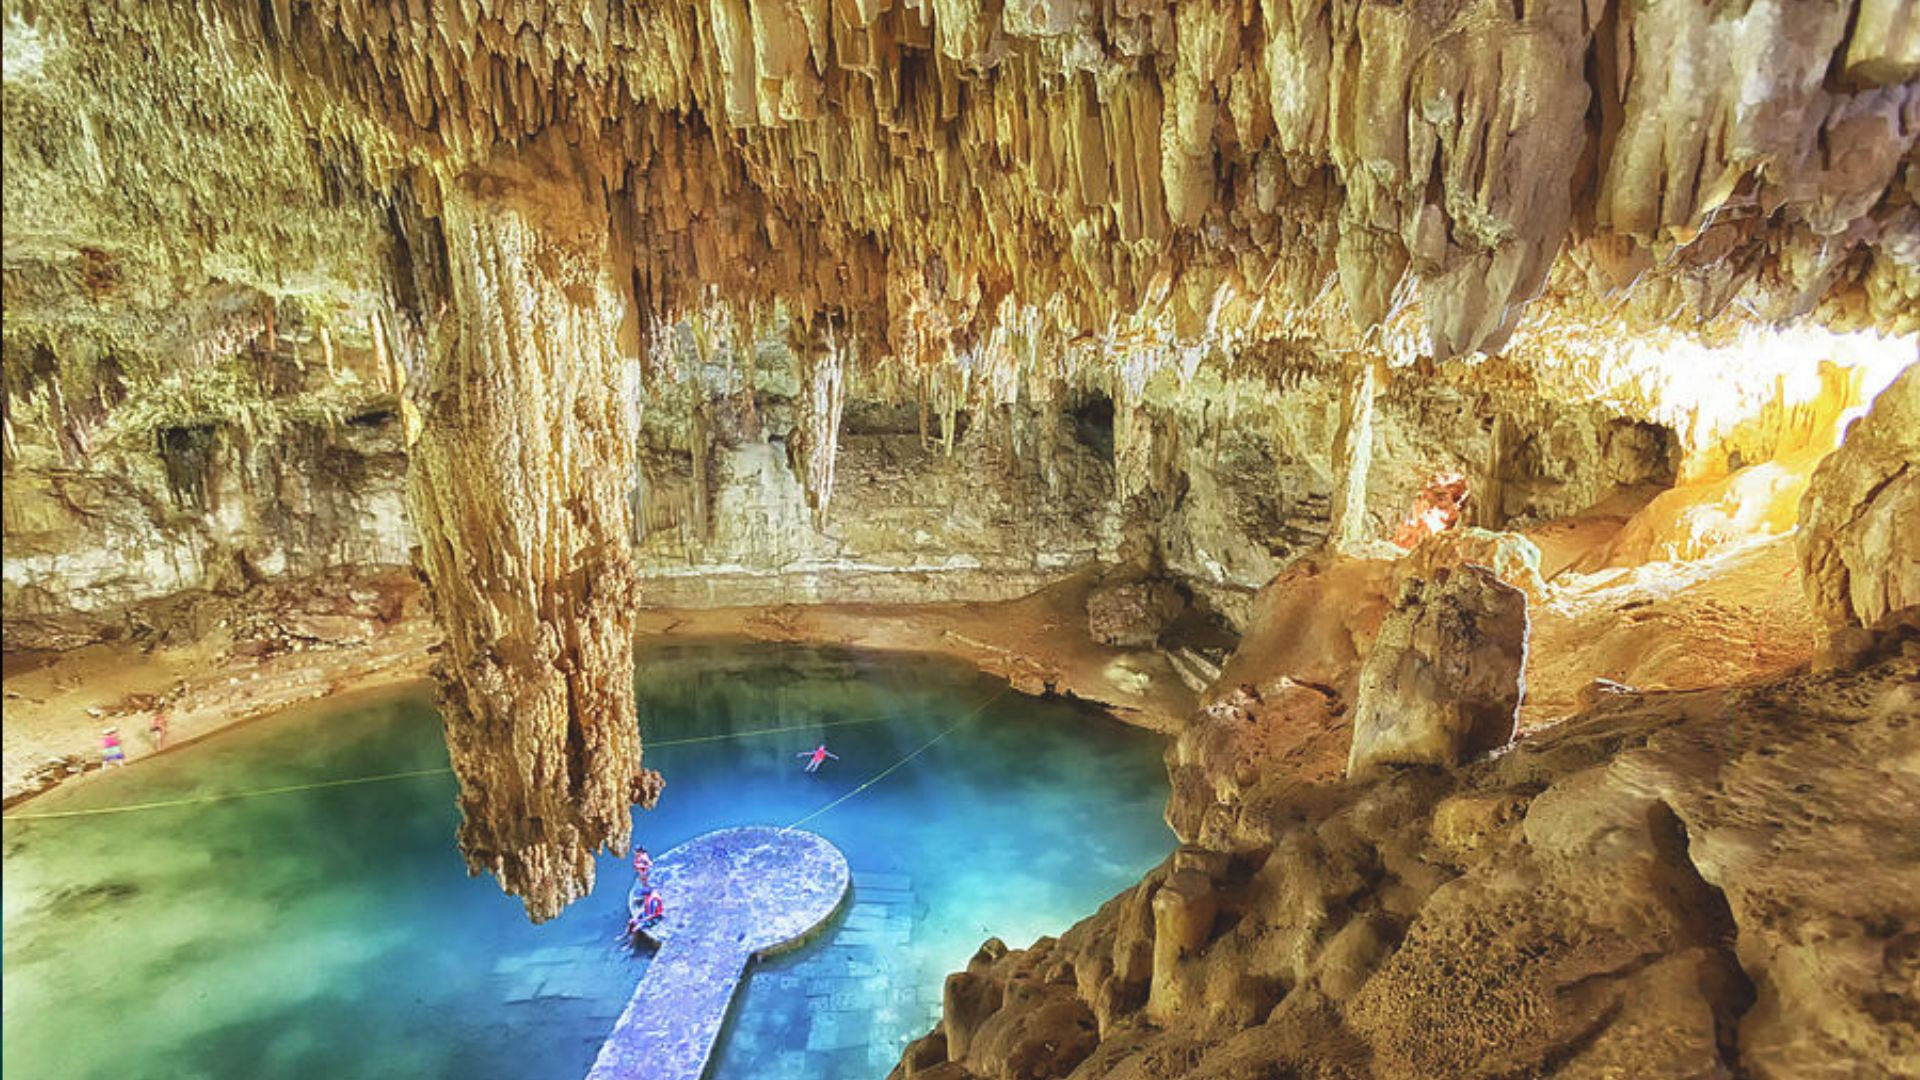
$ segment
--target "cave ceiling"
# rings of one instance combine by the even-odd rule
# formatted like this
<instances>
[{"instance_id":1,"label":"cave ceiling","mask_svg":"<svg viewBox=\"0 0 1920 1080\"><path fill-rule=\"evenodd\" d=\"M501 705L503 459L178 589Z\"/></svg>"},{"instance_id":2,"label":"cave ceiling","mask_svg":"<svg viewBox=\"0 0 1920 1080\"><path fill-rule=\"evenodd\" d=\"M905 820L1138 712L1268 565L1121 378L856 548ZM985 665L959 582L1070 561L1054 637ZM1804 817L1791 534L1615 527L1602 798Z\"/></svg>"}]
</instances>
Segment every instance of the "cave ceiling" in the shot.
<instances>
[{"instance_id":1,"label":"cave ceiling","mask_svg":"<svg viewBox=\"0 0 1920 1080\"><path fill-rule=\"evenodd\" d=\"M876 360L1017 362L1093 349L1108 358L1196 344L1234 347L1276 338L1439 359L1505 347L1518 329L1715 328L1811 318L1837 328L1920 328L1919 10L1911 3L1222 3L987 3L866 0L555 5L517 2L59 2L8 5L8 314L32 307L43 264L103 250L177 284L183 254L208 278L256 277L283 291L292 277L392 278L376 249L437 244L416 221L438 216L446 190L502 168L563 178L585 194L529 215L560 230L577 203L610 238L618 283L648 326L722 304L746 313L780 304L809 333L823 316ZM386 286L404 302L431 305L431 282ZM400 272L421 274L436 261L415 251Z\"/></svg>"}]
</instances>

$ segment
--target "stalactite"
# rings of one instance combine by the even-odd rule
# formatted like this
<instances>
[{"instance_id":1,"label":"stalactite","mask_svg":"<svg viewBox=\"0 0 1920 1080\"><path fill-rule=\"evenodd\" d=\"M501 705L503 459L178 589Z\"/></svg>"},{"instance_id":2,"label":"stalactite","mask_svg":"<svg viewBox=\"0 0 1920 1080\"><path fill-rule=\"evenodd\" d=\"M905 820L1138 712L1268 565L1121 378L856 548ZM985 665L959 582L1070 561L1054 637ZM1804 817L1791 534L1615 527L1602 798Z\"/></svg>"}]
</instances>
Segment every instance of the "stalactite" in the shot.
<instances>
[{"instance_id":1,"label":"stalactite","mask_svg":"<svg viewBox=\"0 0 1920 1080\"><path fill-rule=\"evenodd\" d=\"M435 330L423 391L426 425L411 453L410 498L425 571L446 638L441 679L442 708L463 817L459 840L471 872L493 872L537 920L549 918L593 886L593 852L627 844L633 803L652 804L661 780L641 767L634 698L630 616L636 603L628 483L635 472L637 331L608 265L607 235L574 186L500 173L449 188L443 209L451 282L450 306Z\"/></svg>"},{"instance_id":2,"label":"stalactite","mask_svg":"<svg viewBox=\"0 0 1920 1080\"><path fill-rule=\"evenodd\" d=\"M703 400L696 404L692 414L693 422L689 433L692 469L692 538L704 546L712 537L710 478L712 463L713 439L710 404Z\"/></svg>"},{"instance_id":3,"label":"stalactite","mask_svg":"<svg viewBox=\"0 0 1920 1080\"><path fill-rule=\"evenodd\" d=\"M1330 545L1339 549L1363 539L1365 534L1367 486L1373 451L1373 416L1382 381L1381 364L1375 359L1362 357L1341 399L1340 419L1333 456L1336 472L1331 508Z\"/></svg>"},{"instance_id":4,"label":"stalactite","mask_svg":"<svg viewBox=\"0 0 1920 1080\"><path fill-rule=\"evenodd\" d=\"M797 466L818 526L825 524L831 500L841 421L846 391L846 370L850 345L843 343L831 321L826 322L823 341L816 343L804 337L796 340L795 350L801 358L803 402L797 432Z\"/></svg>"},{"instance_id":5,"label":"stalactite","mask_svg":"<svg viewBox=\"0 0 1920 1080\"><path fill-rule=\"evenodd\" d=\"M1472 524L1484 528L1498 530L1505 525L1504 507L1507 460L1512 453L1513 435L1513 421L1495 402L1489 401L1488 406L1493 412L1490 424L1488 453L1483 473L1471 493L1469 506Z\"/></svg>"},{"instance_id":6,"label":"stalactite","mask_svg":"<svg viewBox=\"0 0 1920 1080\"><path fill-rule=\"evenodd\" d=\"M232 56L263 52L293 93L293 117L375 190L423 159L459 170L549 132L594 151L623 183L635 301L662 319L725 300L857 315L870 361L889 353L929 367L1029 327L1033 310L1069 337L1122 331L1133 344L1255 341L1287 333L1439 356L1501 347L1530 305L1661 322L1682 308L1707 319L1751 309L1763 321L1813 313L1837 325L1913 329L1920 284L1905 251L1912 233L1913 65L1896 20L1829 5L1788 35L1768 6L1705 21L1694 2L1639 6L1294 4L1091 5L1074 17L1010 13L998 23L965 5L824 5L804 16L752 6L667 3L625 8L597 33L565 17L530 55L518 9L424 8L400 19L381 4L197 0L196 21L238 38ZM188 21L159 11L120 14L144 31Z\"/></svg>"}]
</instances>

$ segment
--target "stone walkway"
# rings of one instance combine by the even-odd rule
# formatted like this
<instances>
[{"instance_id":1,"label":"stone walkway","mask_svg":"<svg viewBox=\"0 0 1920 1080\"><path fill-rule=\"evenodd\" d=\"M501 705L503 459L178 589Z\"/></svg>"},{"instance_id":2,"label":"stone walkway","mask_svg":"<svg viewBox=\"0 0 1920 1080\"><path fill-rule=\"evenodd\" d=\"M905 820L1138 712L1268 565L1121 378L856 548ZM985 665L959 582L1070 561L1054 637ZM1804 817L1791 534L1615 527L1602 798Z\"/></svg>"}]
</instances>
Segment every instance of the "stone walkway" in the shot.
<instances>
[{"instance_id":1,"label":"stone walkway","mask_svg":"<svg viewBox=\"0 0 1920 1080\"><path fill-rule=\"evenodd\" d=\"M828 922L849 890L850 871L838 849L814 833L748 826L705 834L660 856L651 876L665 903L666 916L647 933L660 947L588 1075L590 1080L695 1080L703 1074L748 959L793 947Z\"/></svg>"},{"instance_id":2,"label":"stone walkway","mask_svg":"<svg viewBox=\"0 0 1920 1080\"><path fill-rule=\"evenodd\" d=\"M932 1028L939 1018L942 968L929 977L913 954L914 925L925 913L908 876L855 869L850 908L817 947L769 961L752 979L721 1053L730 1058L739 1055L755 1062L754 1080L798 1080L825 1077L882 1077L895 1067L907 1043Z\"/></svg>"}]
</instances>

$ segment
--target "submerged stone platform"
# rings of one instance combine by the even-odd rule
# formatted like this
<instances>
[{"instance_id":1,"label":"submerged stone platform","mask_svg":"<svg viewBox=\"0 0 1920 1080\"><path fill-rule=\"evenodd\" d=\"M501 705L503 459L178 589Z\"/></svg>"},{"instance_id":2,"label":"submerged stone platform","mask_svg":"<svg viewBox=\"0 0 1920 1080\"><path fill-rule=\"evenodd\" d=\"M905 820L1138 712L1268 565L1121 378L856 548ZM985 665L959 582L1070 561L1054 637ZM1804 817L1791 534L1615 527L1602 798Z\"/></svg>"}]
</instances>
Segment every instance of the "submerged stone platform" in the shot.
<instances>
[{"instance_id":1,"label":"submerged stone platform","mask_svg":"<svg viewBox=\"0 0 1920 1080\"><path fill-rule=\"evenodd\" d=\"M697 1080L704 1071L748 960L796 946L829 921L846 896L850 880L849 864L834 845L814 833L754 825L710 832L676 847L657 858L650 880L664 900L664 917L645 933L660 948L588 1074L589 1080ZM637 881L629 905L637 908L639 893Z\"/></svg>"}]
</instances>

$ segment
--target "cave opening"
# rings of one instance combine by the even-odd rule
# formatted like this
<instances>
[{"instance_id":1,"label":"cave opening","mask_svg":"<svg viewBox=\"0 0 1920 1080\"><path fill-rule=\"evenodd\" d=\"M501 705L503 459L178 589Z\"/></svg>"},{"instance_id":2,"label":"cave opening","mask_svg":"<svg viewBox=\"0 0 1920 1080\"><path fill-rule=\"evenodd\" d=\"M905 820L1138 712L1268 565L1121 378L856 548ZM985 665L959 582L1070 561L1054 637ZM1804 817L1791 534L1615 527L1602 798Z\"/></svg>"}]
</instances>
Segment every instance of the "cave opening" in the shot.
<instances>
[{"instance_id":1,"label":"cave opening","mask_svg":"<svg viewBox=\"0 0 1920 1080\"><path fill-rule=\"evenodd\" d=\"M1111 466L1115 459L1115 405L1110 395L1088 393L1071 399L1065 411L1072 424L1073 435L1078 442L1094 452L1102 460Z\"/></svg>"},{"instance_id":2,"label":"cave opening","mask_svg":"<svg viewBox=\"0 0 1920 1080\"><path fill-rule=\"evenodd\" d=\"M219 430L213 424L161 426L156 432L156 450L163 464L168 491L176 508L200 511L213 509L211 480L220 444Z\"/></svg>"}]
</instances>

